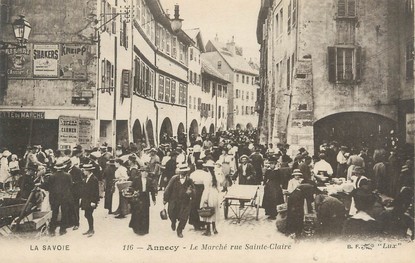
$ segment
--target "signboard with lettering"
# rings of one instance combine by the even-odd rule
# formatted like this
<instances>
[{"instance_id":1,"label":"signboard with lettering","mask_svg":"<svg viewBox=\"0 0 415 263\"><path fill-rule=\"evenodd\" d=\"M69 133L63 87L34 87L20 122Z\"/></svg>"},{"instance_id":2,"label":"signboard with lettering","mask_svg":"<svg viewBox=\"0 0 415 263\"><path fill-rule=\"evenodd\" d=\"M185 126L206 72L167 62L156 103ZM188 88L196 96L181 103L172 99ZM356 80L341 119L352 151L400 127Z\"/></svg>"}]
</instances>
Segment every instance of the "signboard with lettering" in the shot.
<instances>
[{"instance_id":1,"label":"signboard with lettering","mask_svg":"<svg viewBox=\"0 0 415 263\"><path fill-rule=\"evenodd\" d=\"M407 113L406 116L406 143L413 144L414 144L415 138L415 113Z\"/></svg>"},{"instance_id":2,"label":"signboard with lettering","mask_svg":"<svg viewBox=\"0 0 415 263\"><path fill-rule=\"evenodd\" d=\"M27 47L25 48L6 49L5 51L8 57L8 70L7 74L9 79L32 78L32 52L31 45L27 45Z\"/></svg>"},{"instance_id":3,"label":"signboard with lettering","mask_svg":"<svg viewBox=\"0 0 415 263\"><path fill-rule=\"evenodd\" d=\"M58 77L58 63L60 55L59 49L59 45L34 44L33 47L33 73L34 77Z\"/></svg>"},{"instance_id":4,"label":"signboard with lettering","mask_svg":"<svg viewBox=\"0 0 415 263\"><path fill-rule=\"evenodd\" d=\"M78 144L79 144L84 148L89 148L92 146L94 139L93 141L94 129L94 119L88 119L82 118L80 119L79 120L79 129Z\"/></svg>"},{"instance_id":5,"label":"signboard with lettering","mask_svg":"<svg viewBox=\"0 0 415 263\"><path fill-rule=\"evenodd\" d=\"M61 44L60 68L60 78L79 79L87 79L87 65L86 65L88 50L88 46L81 44Z\"/></svg>"},{"instance_id":6,"label":"signboard with lettering","mask_svg":"<svg viewBox=\"0 0 415 263\"><path fill-rule=\"evenodd\" d=\"M0 119L45 119L45 112L38 112L18 111L0 111Z\"/></svg>"},{"instance_id":7,"label":"signboard with lettering","mask_svg":"<svg viewBox=\"0 0 415 263\"><path fill-rule=\"evenodd\" d=\"M72 149L73 147L77 145L78 141L79 131L79 118L77 117L72 117L63 116L59 117L59 133L58 146L60 150L68 149Z\"/></svg>"}]
</instances>

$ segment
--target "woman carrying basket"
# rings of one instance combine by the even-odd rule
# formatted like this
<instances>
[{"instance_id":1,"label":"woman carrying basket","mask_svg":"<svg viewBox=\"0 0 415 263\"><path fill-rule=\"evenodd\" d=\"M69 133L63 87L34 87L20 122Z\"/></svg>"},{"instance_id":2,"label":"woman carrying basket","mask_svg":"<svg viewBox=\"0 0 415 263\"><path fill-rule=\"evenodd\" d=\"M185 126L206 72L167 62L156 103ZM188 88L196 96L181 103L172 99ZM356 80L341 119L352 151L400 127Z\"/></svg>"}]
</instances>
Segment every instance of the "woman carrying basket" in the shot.
<instances>
[{"instance_id":1,"label":"woman carrying basket","mask_svg":"<svg viewBox=\"0 0 415 263\"><path fill-rule=\"evenodd\" d=\"M203 210L204 207L212 208L213 212L208 215L200 213L201 217L201 221L207 223L206 231L202 234L206 236L211 236L211 223L212 225L212 230L214 234L218 234L216 227L216 223L219 219L219 194L218 183L214 171L215 165L212 160L209 160L203 165L211 175L211 177L206 179L203 184L204 184L204 190L201 199L200 206Z\"/></svg>"}]
</instances>

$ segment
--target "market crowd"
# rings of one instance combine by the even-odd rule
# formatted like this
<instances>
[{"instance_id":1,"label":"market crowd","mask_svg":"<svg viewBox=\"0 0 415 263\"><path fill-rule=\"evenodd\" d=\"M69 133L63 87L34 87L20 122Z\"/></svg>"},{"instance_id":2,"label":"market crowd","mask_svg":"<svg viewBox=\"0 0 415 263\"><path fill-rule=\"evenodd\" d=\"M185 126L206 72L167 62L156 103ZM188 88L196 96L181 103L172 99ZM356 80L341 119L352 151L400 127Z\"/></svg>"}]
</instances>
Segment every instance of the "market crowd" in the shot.
<instances>
[{"instance_id":1,"label":"market crowd","mask_svg":"<svg viewBox=\"0 0 415 263\"><path fill-rule=\"evenodd\" d=\"M206 236L218 234L217 222L221 219L219 209L224 195L233 184L263 186L263 196L261 205L270 222L275 222L278 230L294 238L313 235L328 237L369 237L382 236L413 237L413 190L414 184L413 151L399 148L394 144L380 142L373 148L352 145L341 145L335 141L321 144L313 157L304 147L292 156L288 155L291 146L283 143L262 145L256 143L257 131L230 130L216 133L192 136L190 146L182 140L165 136L158 148L141 143L120 144L113 149L105 144L92 149L84 149L79 145L71 149L61 150L43 149L40 145L27 147L26 153L21 158L4 148L0 162L0 179L4 191L19 189L18 198L27 199L33 190L37 190L31 201L32 209L53 211L48 233L54 235L58 226L60 235L65 234L68 228L78 229L80 225L80 210L83 210L89 229L83 234L89 237L95 234L93 212L102 201L108 213L121 220L131 213L129 226L137 235L149 234L149 222L150 207L158 201L163 203L166 209L160 212L162 219L170 218L170 227L181 239L187 222ZM114 195L118 195L119 204L113 204ZM248 205L241 201L239 210Z\"/></svg>"}]
</instances>

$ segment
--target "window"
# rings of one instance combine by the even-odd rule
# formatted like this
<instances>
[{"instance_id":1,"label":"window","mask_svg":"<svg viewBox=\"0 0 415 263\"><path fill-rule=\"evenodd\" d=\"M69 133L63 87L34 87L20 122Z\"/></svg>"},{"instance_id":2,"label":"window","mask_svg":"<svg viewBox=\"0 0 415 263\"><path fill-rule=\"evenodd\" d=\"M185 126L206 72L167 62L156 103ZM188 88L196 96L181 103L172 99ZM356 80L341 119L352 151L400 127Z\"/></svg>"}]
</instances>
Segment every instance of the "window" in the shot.
<instances>
[{"instance_id":1,"label":"window","mask_svg":"<svg viewBox=\"0 0 415 263\"><path fill-rule=\"evenodd\" d=\"M292 7L292 28L295 28L297 15L297 0L293 0L292 3L293 4Z\"/></svg>"},{"instance_id":2,"label":"window","mask_svg":"<svg viewBox=\"0 0 415 263\"><path fill-rule=\"evenodd\" d=\"M192 109L192 98L193 97L189 96L189 109Z\"/></svg>"},{"instance_id":3,"label":"window","mask_svg":"<svg viewBox=\"0 0 415 263\"><path fill-rule=\"evenodd\" d=\"M198 98L198 105L197 110L200 111L201 111L201 106L202 102L201 104L201 98Z\"/></svg>"},{"instance_id":4,"label":"window","mask_svg":"<svg viewBox=\"0 0 415 263\"><path fill-rule=\"evenodd\" d=\"M218 69L221 69L222 65L222 61L218 61L217 66Z\"/></svg>"},{"instance_id":5,"label":"window","mask_svg":"<svg viewBox=\"0 0 415 263\"><path fill-rule=\"evenodd\" d=\"M244 94L244 90L243 92L242 90L241 95L242 100L244 100L245 99Z\"/></svg>"},{"instance_id":6,"label":"window","mask_svg":"<svg viewBox=\"0 0 415 263\"><path fill-rule=\"evenodd\" d=\"M112 34L116 34L116 14L117 12L115 7L113 7L112 10L112 20L113 18L111 25L112 23L112 30L111 28Z\"/></svg>"},{"instance_id":7,"label":"window","mask_svg":"<svg viewBox=\"0 0 415 263\"><path fill-rule=\"evenodd\" d=\"M172 37L172 57L175 59L177 59L177 37L173 36L175 37Z\"/></svg>"},{"instance_id":8,"label":"window","mask_svg":"<svg viewBox=\"0 0 415 263\"><path fill-rule=\"evenodd\" d=\"M308 107L308 105L306 104L299 104L298 107L298 111L307 111Z\"/></svg>"},{"instance_id":9,"label":"window","mask_svg":"<svg viewBox=\"0 0 415 263\"><path fill-rule=\"evenodd\" d=\"M246 94L246 99L249 100L249 91L247 91Z\"/></svg>"},{"instance_id":10,"label":"window","mask_svg":"<svg viewBox=\"0 0 415 263\"><path fill-rule=\"evenodd\" d=\"M225 74L224 73L225 79L229 81L229 74Z\"/></svg>"},{"instance_id":11,"label":"window","mask_svg":"<svg viewBox=\"0 0 415 263\"><path fill-rule=\"evenodd\" d=\"M239 74L236 74L236 82L239 82Z\"/></svg>"},{"instance_id":12,"label":"window","mask_svg":"<svg viewBox=\"0 0 415 263\"><path fill-rule=\"evenodd\" d=\"M220 120L221 116L221 106L218 106L218 117Z\"/></svg>"},{"instance_id":13,"label":"window","mask_svg":"<svg viewBox=\"0 0 415 263\"><path fill-rule=\"evenodd\" d=\"M291 28L291 14L292 16L291 11L291 1L288 6L287 17L288 15L287 22L287 33L290 34Z\"/></svg>"},{"instance_id":14,"label":"window","mask_svg":"<svg viewBox=\"0 0 415 263\"><path fill-rule=\"evenodd\" d=\"M134 61L134 92L140 94L140 83L141 79L140 72L140 61L137 57Z\"/></svg>"},{"instance_id":15,"label":"window","mask_svg":"<svg viewBox=\"0 0 415 263\"><path fill-rule=\"evenodd\" d=\"M330 82L341 82L360 81L361 77L361 47L352 47L348 48L344 47L328 47L329 79Z\"/></svg>"},{"instance_id":16,"label":"window","mask_svg":"<svg viewBox=\"0 0 415 263\"><path fill-rule=\"evenodd\" d=\"M279 29L279 35L283 34L283 8L281 8L280 13L280 21L279 26L280 24Z\"/></svg>"},{"instance_id":17,"label":"window","mask_svg":"<svg viewBox=\"0 0 415 263\"><path fill-rule=\"evenodd\" d=\"M249 106L246 106L246 115L249 115Z\"/></svg>"},{"instance_id":18,"label":"window","mask_svg":"<svg viewBox=\"0 0 415 263\"><path fill-rule=\"evenodd\" d=\"M166 52L169 56L171 53L171 38L170 31L169 33L166 29Z\"/></svg>"},{"instance_id":19,"label":"window","mask_svg":"<svg viewBox=\"0 0 415 263\"><path fill-rule=\"evenodd\" d=\"M193 77L193 83L196 84L197 84L197 73L196 72L192 73L194 74Z\"/></svg>"},{"instance_id":20,"label":"window","mask_svg":"<svg viewBox=\"0 0 415 263\"><path fill-rule=\"evenodd\" d=\"M171 83L171 103L176 103L176 81L172 80ZM191 103L191 101L189 98L189 103Z\"/></svg>"},{"instance_id":21,"label":"window","mask_svg":"<svg viewBox=\"0 0 415 263\"><path fill-rule=\"evenodd\" d=\"M150 33L151 27L151 20L152 20L150 11L147 7L146 10L147 14L146 16L147 20L146 21L145 27L147 36L150 36L151 32Z\"/></svg>"},{"instance_id":22,"label":"window","mask_svg":"<svg viewBox=\"0 0 415 263\"><path fill-rule=\"evenodd\" d=\"M183 64L184 60L184 55L185 57L184 50L184 46L181 42L179 45L180 49L179 50L179 58L180 62L182 62Z\"/></svg>"},{"instance_id":23,"label":"window","mask_svg":"<svg viewBox=\"0 0 415 263\"><path fill-rule=\"evenodd\" d=\"M154 91L154 78L155 74L153 70L150 71L149 82L149 92L148 96L151 97L153 97Z\"/></svg>"},{"instance_id":24,"label":"window","mask_svg":"<svg viewBox=\"0 0 415 263\"><path fill-rule=\"evenodd\" d=\"M141 62L141 85L140 94L145 95L146 89L146 77L145 66L144 62Z\"/></svg>"},{"instance_id":25,"label":"window","mask_svg":"<svg viewBox=\"0 0 415 263\"><path fill-rule=\"evenodd\" d=\"M254 115L255 113L254 108L255 107L251 106L251 115Z\"/></svg>"},{"instance_id":26,"label":"window","mask_svg":"<svg viewBox=\"0 0 415 263\"><path fill-rule=\"evenodd\" d=\"M159 86L158 99L159 101L163 101L164 97L164 77L160 75L159 78Z\"/></svg>"},{"instance_id":27,"label":"window","mask_svg":"<svg viewBox=\"0 0 415 263\"><path fill-rule=\"evenodd\" d=\"M156 24L156 30L155 43L156 47L160 48L160 43L161 45L160 41L161 35L161 30L162 30L160 25L158 24Z\"/></svg>"},{"instance_id":28,"label":"window","mask_svg":"<svg viewBox=\"0 0 415 263\"><path fill-rule=\"evenodd\" d=\"M170 102L170 79L168 78L166 78L165 87L165 102Z\"/></svg>"},{"instance_id":29,"label":"window","mask_svg":"<svg viewBox=\"0 0 415 263\"><path fill-rule=\"evenodd\" d=\"M235 110L235 114L238 115L239 115L239 109L238 105L236 105Z\"/></svg>"},{"instance_id":30,"label":"window","mask_svg":"<svg viewBox=\"0 0 415 263\"><path fill-rule=\"evenodd\" d=\"M337 20L336 24L337 40L337 44L354 44L355 42L355 38L356 22L353 20L347 19L343 19L341 20Z\"/></svg>"},{"instance_id":31,"label":"window","mask_svg":"<svg viewBox=\"0 0 415 263\"><path fill-rule=\"evenodd\" d=\"M189 71L189 79L188 77L189 83L190 83L194 82L192 81L193 75L192 71Z\"/></svg>"},{"instance_id":32,"label":"window","mask_svg":"<svg viewBox=\"0 0 415 263\"><path fill-rule=\"evenodd\" d=\"M195 110L197 106L196 101L196 97L194 97L193 102L193 106Z\"/></svg>"},{"instance_id":33,"label":"window","mask_svg":"<svg viewBox=\"0 0 415 263\"><path fill-rule=\"evenodd\" d=\"M167 50L166 49L166 33L164 28L162 27L160 28L161 36L160 34L161 40L161 51Z\"/></svg>"},{"instance_id":34,"label":"window","mask_svg":"<svg viewBox=\"0 0 415 263\"><path fill-rule=\"evenodd\" d=\"M127 50L128 46L128 42L127 29L127 22L124 20L123 22L121 18L120 35L120 46L122 46L126 48Z\"/></svg>"},{"instance_id":35,"label":"window","mask_svg":"<svg viewBox=\"0 0 415 263\"><path fill-rule=\"evenodd\" d=\"M245 107L243 106L241 106L241 115L244 115L245 111Z\"/></svg>"},{"instance_id":36,"label":"window","mask_svg":"<svg viewBox=\"0 0 415 263\"><path fill-rule=\"evenodd\" d=\"M151 80L150 77L151 79L150 71L148 66L146 66L146 95L147 97L151 97L152 92L151 89L151 83L150 85Z\"/></svg>"},{"instance_id":37,"label":"window","mask_svg":"<svg viewBox=\"0 0 415 263\"><path fill-rule=\"evenodd\" d=\"M252 90L251 95L252 100L255 100L254 96L254 92Z\"/></svg>"},{"instance_id":38,"label":"window","mask_svg":"<svg viewBox=\"0 0 415 263\"><path fill-rule=\"evenodd\" d=\"M413 40L407 44L406 51L406 79L413 79L414 77L414 44Z\"/></svg>"},{"instance_id":39,"label":"window","mask_svg":"<svg viewBox=\"0 0 415 263\"><path fill-rule=\"evenodd\" d=\"M337 11L337 17L341 17L339 18L346 17L352 18L356 17L356 0L338 0Z\"/></svg>"},{"instance_id":40,"label":"window","mask_svg":"<svg viewBox=\"0 0 415 263\"><path fill-rule=\"evenodd\" d=\"M254 79L254 77L252 77L252 85L254 85L255 84Z\"/></svg>"},{"instance_id":41,"label":"window","mask_svg":"<svg viewBox=\"0 0 415 263\"><path fill-rule=\"evenodd\" d=\"M276 34L275 34L278 39L280 33L279 32L279 13L277 13L276 16L275 22L275 26Z\"/></svg>"},{"instance_id":42,"label":"window","mask_svg":"<svg viewBox=\"0 0 415 263\"><path fill-rule=\"evenodd\" d=\"M287 89L290 89L291 79L291 74L290 70L291 66L290 60L292 59L288 58L287 63L287 73L286 77L287 83Z\"/></svg>"},{"instance_id":43,"label":"window","mask_svg":"<svg viewBox=\"0 0 415 263\"><path fill-rule=\"evenodd\" d=\"M193 58L193 48L190 48L190 58L189 58L192 62Z\"/></svg>"},{"instance_id":44,"label":"window","mask_svg":"<svg viewBox=\"0 0 415 263\"><path fill-rule=\"evenodd\" d=\"M240 90L236 89L236 98L239 98L239 91Z\"/></svg>"}]
</instances>

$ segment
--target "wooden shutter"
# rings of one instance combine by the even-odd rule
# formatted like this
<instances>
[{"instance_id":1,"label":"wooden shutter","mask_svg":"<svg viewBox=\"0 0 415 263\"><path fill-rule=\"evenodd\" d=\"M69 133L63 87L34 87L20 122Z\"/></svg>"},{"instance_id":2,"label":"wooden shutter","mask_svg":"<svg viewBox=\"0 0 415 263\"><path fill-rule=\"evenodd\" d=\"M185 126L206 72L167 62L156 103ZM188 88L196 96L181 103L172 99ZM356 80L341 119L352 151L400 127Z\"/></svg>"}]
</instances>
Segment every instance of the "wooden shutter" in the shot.
<instances>
[{"instance_id":1,"label":"wooden shutter","mask_svg":"<svg viewBox=\"0 0 415 263\"><path fill-rule=\"evenodd\" d=\"M131 87L130 78L130 70L123 70L122 73L122 96L126 98L130 98L130 85Z\"/></svg>"},{"instance_id":2,"label":"wooden shutter","mask_svg":"<svg viewBox=\"0 0 415 263\"><path fill-rule=\"evenodd\" d=\"M355 49L356 53L355 57L356 59L356 75L355 80L358 82L360 82L362 77L362 48L360 47L358 47Z\"/></svg>"},{"instance_id":3,"label":"wooden shutter","mask_svg":"<svg viewBox=\"0 0 415 263\"><path fill-rule=\"evenodd\" d=\"M7 77L8 61L8 56L7 54L3 52L4 53L0 53L0 99L2 100L6 94L8 81Z\"/></svg>"},{"instance_id":4,"label":"wooden shutter","mask_svg":"<svg viewBox=\"0 0 415 263\"><path fill-rule=\"evenodd\" d=\"M351 17L355 17L356 15L356 0L348 0L347 3L347 16Z\"/></svg>"},{"instance_id":5,"label":"wooden shutter","mask_svg":"<svg viewBox=\"0 0 415 263\"><path fill-rule=\"evenodd\" d=\"M328 77L330 82L336 82L336 51L335 47L328 47Z\"/></svg>"},{"instance_id":6,"label":"wooden shutter","mask_svg":"<svg viewBox=\"0 0 415 263\"><path fill-rule=\"evenodd\" d=\"M338 5L337 16L342 17L346 16L346 0L338 0Z\"/></svg>"}]
</instances>

